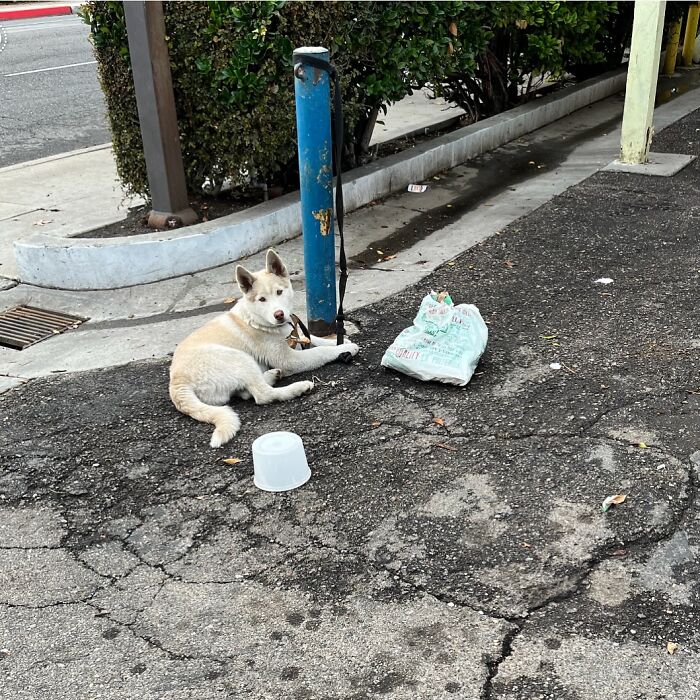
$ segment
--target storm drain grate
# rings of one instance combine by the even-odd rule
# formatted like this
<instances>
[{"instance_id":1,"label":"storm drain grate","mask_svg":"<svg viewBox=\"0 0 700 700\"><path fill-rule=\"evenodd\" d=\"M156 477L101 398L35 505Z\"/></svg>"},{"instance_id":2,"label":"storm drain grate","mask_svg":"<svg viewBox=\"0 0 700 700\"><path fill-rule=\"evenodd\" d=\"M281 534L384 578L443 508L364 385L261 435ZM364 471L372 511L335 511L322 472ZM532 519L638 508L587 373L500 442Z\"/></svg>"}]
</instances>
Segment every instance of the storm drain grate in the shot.
<instances>
[{"instance_id":1,"label":"storm drain grate","mask_svg":"<svg viewBox=\"0 0 700 700\"><path fill-rule=\"evenodd\" d=\"M87 319L29 306L21 305L0 314L0 345L14 349L21 350L64 331L70 328L76 327Z\"/></svg>"}]
</instances>

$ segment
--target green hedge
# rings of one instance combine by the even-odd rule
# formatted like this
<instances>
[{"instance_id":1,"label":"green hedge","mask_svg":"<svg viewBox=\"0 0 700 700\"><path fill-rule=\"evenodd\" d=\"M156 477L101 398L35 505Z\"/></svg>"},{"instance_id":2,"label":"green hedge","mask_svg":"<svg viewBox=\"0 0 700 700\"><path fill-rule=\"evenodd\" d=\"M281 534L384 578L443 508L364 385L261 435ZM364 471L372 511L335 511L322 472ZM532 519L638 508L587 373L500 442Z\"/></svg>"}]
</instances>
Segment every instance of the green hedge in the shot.
<instances>
[{"instance_id":1,"label":"green hedge","mask_svg":"<svg viewBox=\"0 0 700 700\"><path fill-rule=\"evenodd\" d=\"M453 67L437 85L437 92L449 100L461 104L474 119L490 116L504 110L523 99L522 94L544 77L557 78L568 71L595 66L593 72L602 72L612 64L619 65L622 57L622 50L611 60L612 51L619 48L618 43L604 44L617 20L618 2L479 2L486 43L479 49L476 65Z\"/></svg>"},{"instance_id":2,"label":"green hedge","mask_svg":"<svg viewBox=\"0 0 700 700\"><path fill-rule=\"evenodd\" d=\"M342 77L346 135L346 167L365 161L373 125L385 106L428 84L465 107L477 118L497 112L517 100L517 87L534 74L560 74L574 65L604 63L605 49L602 43L617 12L617 3L607 2L255 2L164 2L166 28L186 176L190 191L199 191L206 180L218 187L227 177L240 184L250 177L293 188L297 177L294 102L291 56L294 46L327 45ZM148 190L121 2L89 2L80 14L90 26L101 84L105 93L119 175L127 191L147 195Z\"/></svg>"}]
</instances>

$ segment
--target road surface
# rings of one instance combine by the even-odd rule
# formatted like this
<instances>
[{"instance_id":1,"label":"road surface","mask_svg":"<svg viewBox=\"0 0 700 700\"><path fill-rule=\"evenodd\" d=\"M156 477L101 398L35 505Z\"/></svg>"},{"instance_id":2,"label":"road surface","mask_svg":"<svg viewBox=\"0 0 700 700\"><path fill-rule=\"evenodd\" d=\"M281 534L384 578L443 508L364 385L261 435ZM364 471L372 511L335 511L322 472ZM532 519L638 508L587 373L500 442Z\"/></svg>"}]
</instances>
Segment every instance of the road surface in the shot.
<instances>
[{"instance_id":1,"label":"road surface","mask_svg":"<svg viewBox=\"0 0 700 700\"><path fill-rule=\"evenodd\" d=\"M110 141L103 95L97 79L96 64L88 38L89 28L75 15L0 22L0 167L104 143Z\"/></svg>"}]
</instances>

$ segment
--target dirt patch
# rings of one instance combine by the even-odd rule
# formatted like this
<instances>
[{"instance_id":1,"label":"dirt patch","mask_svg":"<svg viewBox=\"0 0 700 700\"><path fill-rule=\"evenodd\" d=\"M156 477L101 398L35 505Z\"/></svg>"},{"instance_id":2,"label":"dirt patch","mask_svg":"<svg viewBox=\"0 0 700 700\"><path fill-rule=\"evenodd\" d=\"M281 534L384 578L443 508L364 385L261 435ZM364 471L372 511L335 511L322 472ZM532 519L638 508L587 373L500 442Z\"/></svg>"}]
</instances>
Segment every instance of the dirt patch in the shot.
<instances>
[{"instance_id":1,"label":"dirt patch","mask_svg":"<svg viewBox=\"0 0 700 700\"><path fill-rule=\"evenodd\" d=\"M210 197L203 195L190 195L190 205L199 217L198 223L213 220L258 204L263 201L263 191L250 189L225 192L216 197ZM125 219L73 236L73 238L107 238L145 234L155 232L159 230L147 225L147 219L151 205L143 205L129 209L129 213Z\"/></svg>"}]
</instances>

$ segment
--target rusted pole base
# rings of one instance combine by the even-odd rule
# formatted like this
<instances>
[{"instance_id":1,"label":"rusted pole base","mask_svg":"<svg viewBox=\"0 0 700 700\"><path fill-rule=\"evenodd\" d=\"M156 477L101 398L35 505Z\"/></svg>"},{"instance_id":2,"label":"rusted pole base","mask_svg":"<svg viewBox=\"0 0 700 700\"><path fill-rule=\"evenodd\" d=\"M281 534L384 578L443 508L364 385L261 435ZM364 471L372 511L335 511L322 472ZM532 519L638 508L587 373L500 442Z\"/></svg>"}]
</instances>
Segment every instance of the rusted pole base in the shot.
<instances>
[{"instance_id":1,"label":"rusted pole base","mask_svg":"<svg viewBox=\"0 0 700 700\"><path fill-rule=\"evenodd\" d=\"M310 332L314 335L322 338L326 337L330 338L331 337L335 338L336 328L335 321L329 322L322 319L309 319L307 324Z\"/></svg>"},{"instance_id":2,"label":"rusted pole base","mask_svg":"<svg viewBox=\"0 0 700 700\"><path fill-rule=\"evenodd\" d=\"M198 215L189 207L175 212L160 212L153 210L149 213L147 222L149 227L161 229L174 229L189 225L198 222Z\"/></svg>"}]
</instances>

